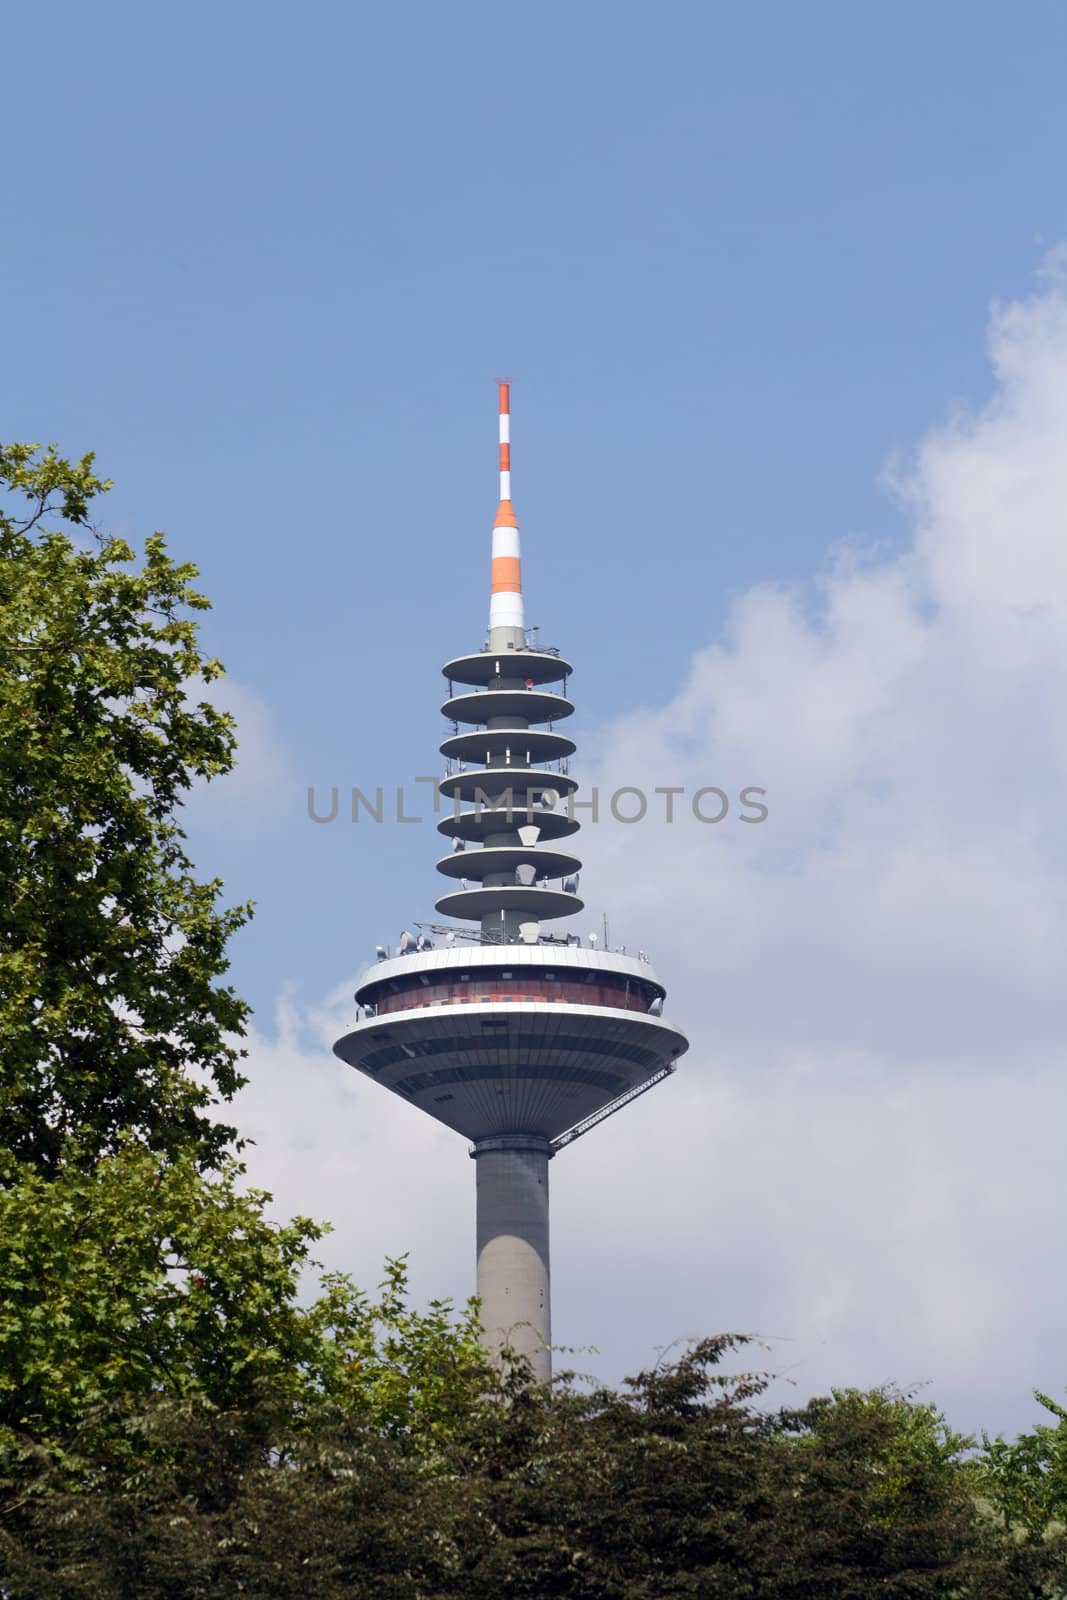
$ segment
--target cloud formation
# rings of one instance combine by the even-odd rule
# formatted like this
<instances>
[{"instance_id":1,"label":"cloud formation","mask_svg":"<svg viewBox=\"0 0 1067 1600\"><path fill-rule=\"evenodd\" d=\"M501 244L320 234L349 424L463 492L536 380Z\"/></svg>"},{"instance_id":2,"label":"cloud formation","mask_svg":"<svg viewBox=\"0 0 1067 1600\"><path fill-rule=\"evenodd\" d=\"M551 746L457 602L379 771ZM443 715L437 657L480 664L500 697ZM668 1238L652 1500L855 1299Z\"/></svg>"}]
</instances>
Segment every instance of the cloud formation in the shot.
<instances>
[{"instance_id":1,"label":"cloud formation","mask_svg":"<svg viewBox=\"0 0 1067 1600\"><path fill-rule=\"evenodd\" d=\"M566 1343L599 1345L595 1368L614 1379L678 1337L730 1328L763 1332L805 1396L834 1384L924 1381L958 1426L1014 1427L1030 1421L1032 1386L1065 1387L1061 1136L1067 1027L1067 860L1061 816L1067 749L1067 284L1064 259L1052 261L1034 297L993 310L989 336L994 392L980 413L956 416L921 441L909 470L891 481L908 530L898 550L837 548L808 590L762 585L740 598L723 639L697 654L680 694L660 710L623 717L581 744L584 773L606 793L623 784L767 788L770 817L763 825L644 822L587 828L585 888L611 910L612 938L649 949L692 1047L675 1078L554 1162L554 1334ZM337 1223L330 1259L370 1281L385 1250L411 1248L420 1293L466 1292L473 1271L473 1181L459 1140L335 1066L327 1048L352 1013L338 994L319 1014L255 1042L244 1122L259 1140L251 1175L275 1191L281 1209L326 1213Z\"/></svg>"},{"instance_id":2,"label":"cloud formation","mask_svg":"<svg viewBox=\"0 0 1067 1600\"><path fill-rule=\"evenodd\" d=\"M237 730L235 765L224 781L196 779L186 800L185 819L190 832L203 847L225 838L230 848L250 846L267 831L292 818L295 807L294 797L301 793L297 772L270 708L261 695L229 674L222 678L190 685L188 697L191 703L205 702L234 717Z\"/></svg>"}]
</instances>

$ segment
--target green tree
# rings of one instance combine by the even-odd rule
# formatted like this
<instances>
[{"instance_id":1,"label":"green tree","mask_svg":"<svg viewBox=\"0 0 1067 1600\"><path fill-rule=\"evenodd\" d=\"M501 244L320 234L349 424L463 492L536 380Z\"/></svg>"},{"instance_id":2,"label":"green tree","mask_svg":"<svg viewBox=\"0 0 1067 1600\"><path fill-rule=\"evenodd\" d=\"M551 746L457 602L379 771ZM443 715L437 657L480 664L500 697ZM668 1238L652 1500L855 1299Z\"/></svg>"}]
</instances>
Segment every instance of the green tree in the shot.
<instances>
[{"instance_id":1,"label":"green tree","mask_svg":"<svg viewBox=\"0 0 1067 1600\"><path fill-rule=\"evenodd\" d=\"M1039 1424L1013 1441L982 1434L982 1449L973 1467L976 1489L1008 1527L1048 1540L1060 1540L1067 1534L1067 1409L1042 1392L1034 1390L1034 1397L1055 1421Z\"/></svg>"},{"instance_id":2,"label":"green tree","mask_svg":"<svg viewBox=\"0 0 1067 1600\"><path fill-rule=\"evenodd\" d=\"M469 1396L441 1448L422 1455L343 1409L326 1407L299 1433L251 1434L248 1413L227 1414L170 1402L137 1411L85 1467L83 1486L48 1489L46 1471L0 1530L12 1600L193 1600L193 1596L299 1596L305 1600L705 1600L1044 1600L1064 1577L1062 1554L1052 1545L1008 1537L974 1506L952 1437L902 1398L846 1393L790 1413L760 1413L761 1378L726 1376L716 1369L743 1340L706 1340L678 1362L639 1376L621 1392L565 1384L553 1393L514 1373L505 1379L501 1404Z\"/></svg>"},{"instance_id":3,"label":"green tree","mask_svg":"<svg viewBox=\"0 0 1067 1600\"><path fill-rule=\"evenodd\" d=\"M98 533L91 519L92 502L110 486L94 474L92 455L72 464L50 450L13 444L0 449L0 1040L0 1146L44 1173L53 1173L72 1150L90 1165L132 1130L159 1152L194 1153L205 1167L217 1163L235 1132L204 1114L214 1097L230 1098L242 1081L237 1066L247 1008L223 982L228 938L246 919L248 908L219 909L219 881L198 882L185 851L178 809L193 781L227 772L234 760L231 718L193 695L222 671L199 647L194 614L208 605L192 585L196 568L170 560L161 534L150 536L139 568L127 543Z\"/></svg>"},{"instance_id":4,"label":"green tree","mask_svg":"<svg viewBox=\"0 0 1067 1600\"><path fill-rule=\"evenodd\" d=\"M482 1383L473 1311L456 1319L443 1303L420 1315L407 1308L403 1265L390 1265L381 1297L372 1301L341 1275L326 1276L313 1303L300 1301L301 1275L323 1230L303 1217L279 1228L268 1221L265 1194L242 1192L234 1129L213 1119L213 1107L235 1093L247 1007L224 982L227 941L250 911L219 909L220 883L195 878L179 820L182 800L195 780L220 777L232 767L236 737L229 717L195 697L223 669L200 650L195 615L208 604L193 587L196 569L170 560L158 533L147 539L143 559L93 526L92 504L106 489L89 456L72 465L52 450L0 446L0 1152L0 1445L15 1485L40 1450L64 1471L71 1440L129 1405L160 1396L251 1415L260 1407L294 1427L308 1409L329 1402L426 1450L463 1394Z\"/></svg>"},{"instance_id":5,"label":"green tree","mask_svg":"<svg viewBox=\"0 0 1067 1600\"><path fill-rule=\"evenodd\" d=\"M1014 1546L984 1517L971 1492L965 1455L972 1441L950 1429L938 1411L895 1391L846 1389L778 1416L786 1449L782 1457L782 1495L769 1552L781 1580L783 1600L877 1595L909 1597L1036 1597L1049 1570L1048 1551Z\"/></svg>"},{"instance_id":6,"label":"green tree","mask_svg":"<svg viewBox=\"0 0 1067 1600\"><path fill-rule=\"evenodd\" d=\"M253 1408L265 1395L294 1421L326 1398L383 1430L402 1433L428 1448L464 1395L480 1388L481 1354L473 1308L457 1321L444 1301L419 1314L407 1307L405 1264L390 1262L379 1298L372 1300L339 1274L324 1275L316 1301L300 1304L300 1281L313 1245L326 1230L304 1217L276 1227L266 1218L267 1193L241 1190L238 1163L209 1178L181 1157L166 1159L133 1142L86 1173L77 1163L48 1179L31 1170L0 1189L0 1441L27 1437L55 1448L85 1415L116 1399L158 1393L201 1398L221 1409Z\"/></svg>"}]
</instances>

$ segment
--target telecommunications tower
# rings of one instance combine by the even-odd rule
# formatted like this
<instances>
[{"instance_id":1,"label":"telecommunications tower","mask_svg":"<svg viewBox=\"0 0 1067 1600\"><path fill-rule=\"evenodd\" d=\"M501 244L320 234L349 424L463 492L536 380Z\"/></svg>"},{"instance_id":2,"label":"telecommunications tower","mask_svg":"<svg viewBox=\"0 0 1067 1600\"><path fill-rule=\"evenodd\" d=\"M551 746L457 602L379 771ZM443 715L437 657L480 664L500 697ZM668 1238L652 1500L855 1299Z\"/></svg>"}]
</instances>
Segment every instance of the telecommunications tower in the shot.
<instances>
[{"instance_id":1,"label":"telecommunications tower","mask_svg":"<svg viewBox=\"0 0 1067 1600\"><path fill-rule=\"evenodd\" d=\"M579 786L567 768L576 744L556 727L574 712L566 691L572 666L555 650L539 647L526 632L521 583L519 533L510 492L509 384L500 384L500 501L493 528L489 629L485 646L444 664L449 694L441 708L452 729L440 747L446 762L439 793L453 805L437 826L452 848L436 865L456 885L435 902L438 913L475 926L432 925L415 937L402 933L396 954L382 948L355 993L360 1020L333 1048L343 1061L469 1139L477 1173L477 1284L485 1340L491 1351L507 1344L528 1358L537 1377L547 1381L551 1369L548 1164L557 1151L670 1075L688 1040L661 1016L666 991L647 960L544 928L583 909L577 886L581 864L568 847L579 826L572 799Z\"/></svg>"}]
</instances>

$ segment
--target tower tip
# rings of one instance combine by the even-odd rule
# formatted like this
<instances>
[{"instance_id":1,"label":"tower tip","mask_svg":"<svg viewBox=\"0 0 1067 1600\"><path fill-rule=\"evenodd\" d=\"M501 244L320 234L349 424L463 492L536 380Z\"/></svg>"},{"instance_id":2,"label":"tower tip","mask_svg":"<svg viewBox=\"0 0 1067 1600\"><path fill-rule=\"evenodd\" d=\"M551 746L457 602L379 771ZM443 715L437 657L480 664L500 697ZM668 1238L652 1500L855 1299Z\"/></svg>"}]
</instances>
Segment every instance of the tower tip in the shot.
<instances>
[{"instance_id":1,"label":"tower tip","mask_svg":"<svg viewBox=\"0 0 1067 1600\"><path fill-rule=\"evenodd\" d=\"M499 459L500 481L499 497L500 503L496 526L516 526L510 501L511 493L510 472L511 468L510 447L510 380L498 380L499 408Z\"/></svg>"},{"instance_id":2,"label":"tower tip","mask_svg":"<svg viewBox=\"0 0 1067 1600\"><path fill-rule=\"evenodd\" d=\"M490 642L498 644L506 637L509 644L525 643L525 637L518 524L511 499L510 419L510 381L499 379L499 502L493 526L490 619Z\"/></svg>"}]
</instances>

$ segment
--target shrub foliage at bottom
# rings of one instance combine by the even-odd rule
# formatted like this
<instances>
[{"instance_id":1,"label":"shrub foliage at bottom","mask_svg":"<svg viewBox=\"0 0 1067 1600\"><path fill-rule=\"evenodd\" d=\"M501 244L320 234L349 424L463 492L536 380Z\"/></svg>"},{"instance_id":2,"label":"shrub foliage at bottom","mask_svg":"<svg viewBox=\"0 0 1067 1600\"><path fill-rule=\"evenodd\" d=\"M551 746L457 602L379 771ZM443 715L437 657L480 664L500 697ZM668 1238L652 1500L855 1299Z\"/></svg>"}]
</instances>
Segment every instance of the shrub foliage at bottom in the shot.
<instances>
[{"instance_id":1,"label":"shrub foliage at bottom","mask_svg":"<svg viewBox=\"0 0 1067 1600\"><path fill-rule=\"evenodd\" d=\"M9 1469L2 1549L5 1591L15 1600L149 1600L244 1596L345 1600L519 1600L650 1600L654 1597L750 1600L921 1600L1007 1600L1054 1595L1067 1580L1060 1542L1009 1529L973 1496L962 1447L930 1409L893 1395L841 1393L797 1411L767 1414L758 1409L761 1379L723 1377L718 1365L743 1339L705 1340L676 1363L632 1379L623 1391L536 1388L515 1368L494 1393L472 1391L430 1452L416 1435L326 1403L293 1426L291 1409L273 1409L269 1395L239 1413L172 1398L88 1418L61 1463L28 1450Z\"/></svg>"}]
</instances>

